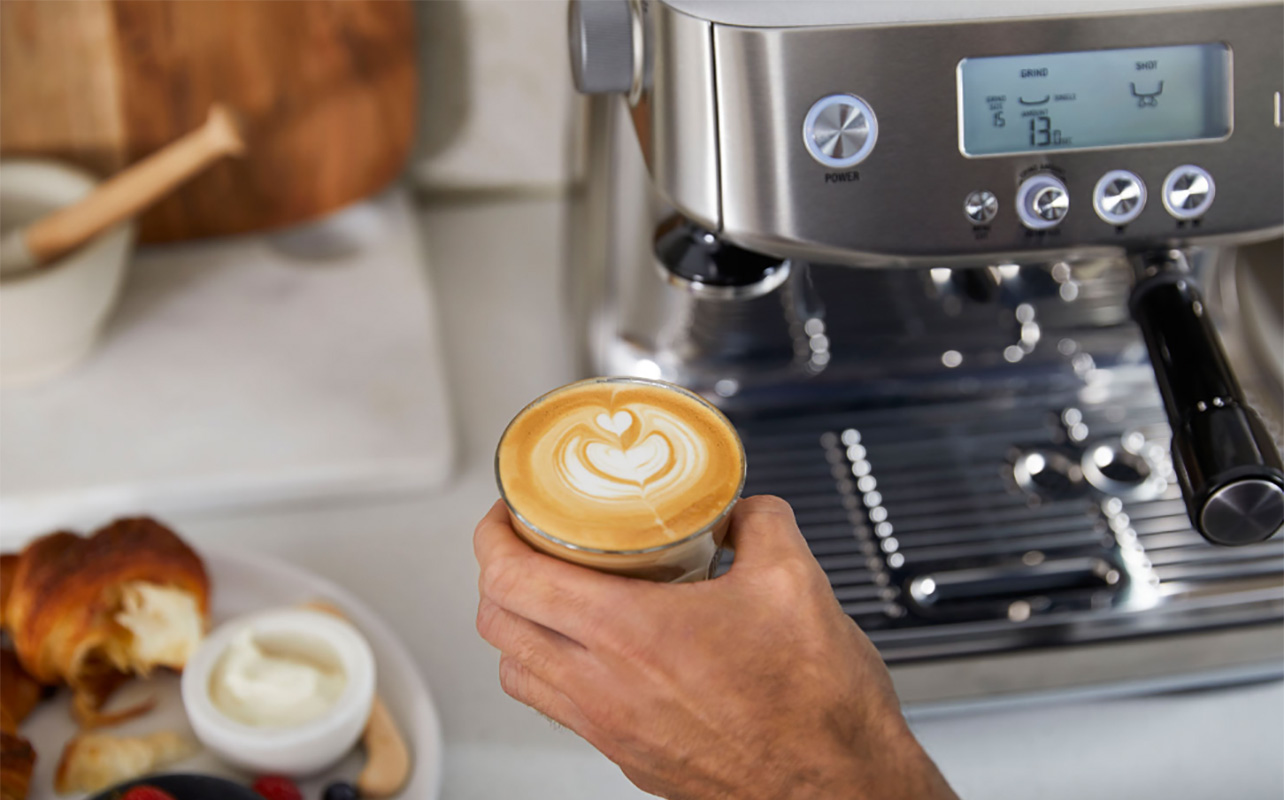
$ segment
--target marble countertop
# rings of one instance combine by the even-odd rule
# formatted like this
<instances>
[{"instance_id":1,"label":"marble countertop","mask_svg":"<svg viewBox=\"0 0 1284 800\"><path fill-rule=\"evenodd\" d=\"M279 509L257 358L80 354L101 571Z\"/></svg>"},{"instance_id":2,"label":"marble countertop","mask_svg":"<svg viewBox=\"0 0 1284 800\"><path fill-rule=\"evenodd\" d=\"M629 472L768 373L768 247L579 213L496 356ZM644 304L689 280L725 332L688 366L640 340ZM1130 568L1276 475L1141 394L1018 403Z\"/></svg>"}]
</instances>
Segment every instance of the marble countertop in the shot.
<instances>
[{"instance_id":1,"label":"marble countertop","mask_svg":"<svg viewBox=\"0 0 1284 800\"><path fill-rule=\"evenodd\" d=\"M556 327L561 316L563 204L550 198L429 206L421 215L434 276L459 453L453 480L435 493L353 503L337 501L247 514L171 516L170 521L193 542L259 549L289 560L346 585L392 625L418 661L438 703L447 745L443 797L453 800L621 798L644 796L587 744L503 695L497 680L497 654L475 634L476 568L471 549L472 525L496 498L490 457L503 425L529 398L574 377L572 352ZM1227 797L1239 800L1278 800L1284 793L1284 684L1273 682L1184 694L1032 705L913 718L914 728L961 796L978 800L1116 798L1132 800Z\"/></svg>"}]
</instances>

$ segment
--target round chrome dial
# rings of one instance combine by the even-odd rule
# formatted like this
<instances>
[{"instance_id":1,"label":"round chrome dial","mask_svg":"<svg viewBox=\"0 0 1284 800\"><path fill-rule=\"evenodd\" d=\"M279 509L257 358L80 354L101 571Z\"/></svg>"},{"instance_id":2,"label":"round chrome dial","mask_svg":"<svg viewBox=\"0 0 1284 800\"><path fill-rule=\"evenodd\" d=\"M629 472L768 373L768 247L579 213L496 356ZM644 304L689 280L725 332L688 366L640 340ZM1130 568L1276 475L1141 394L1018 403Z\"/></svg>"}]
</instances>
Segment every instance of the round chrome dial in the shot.
<instances>
[{"instance_id":1,"label":"round chrome dial","mask_svg":"<svg viewBox=\"0 0 1284 800\"><path fill-rule=\"evenodd\" d=\"M970 193L964 201L964 212L969 221L976 225L985 225L992 221L998 212L998 202L996 196L991 191L981 190Z\"/></svg>"},{"instance_id":2,"label":"round chrome dial","mask_svg":"<svg viewBox=\"0 0 1284 800\"><path fill-rule=\"evenodd\" d=\"M1199 524L1204 535L1217 543L1231 545L1255 543L1269 538L1284 526L1284 490L1274 482L1253 478L1233 482L1215 491L1209 498L1199 516Z\"/></svg>"},{"instance_id":3,"label":"round chrome dial","mask_svg":"<svg viewBox=\"0 0 1284 800\"><path fill-rule=\"evenodd\" d=\"M1140 215L1147 202L1147 190L1143 181L1135 174L1126 170L1112 170L1104 175L1096 184L1093 195L1094 210L1101 219L1109 224L1119 226L1125 225L1134 220Z\"/></svg>"},{"instance_id":4,"label":"round chrome dial","mask_svg":"<svg viewBox=\"0 0 1284 800\"><path fill-rule=\"evenodd\" d=\"M1163 184L1162 199L1165 209L1174 217L1180 220L1188 220L1197 218L1203 215L1211 205L1215 196L1215 183L1211 175L1201 167L1187 164L1177 167L1168 175Z\"/></svg>"},{"instance_id":5,"label":"round chrome dial","mask_svg":"<svg viewBox=\"0 0 1284 800\"><path fill-rule=\"evenodd\" d=\"M1070 204L1069 194L1063 182L1052 174L1040 173L1024 180L1018 190L1016 201L1018 215L1025 226L1033 230L1043 230L1058 226L1068 212Z\"/></svg>"},{"instance_id":6,"label":"round chrome dial","mask_svg":"<svg viewBox=\"0 0 1284 800\"><path fill-rule=\"evenodd\" d=\"M821 164L831 168L846 168L861 163L874 148L878 133L877 119L868 104L858 96L847 94L835 94L820 99L811 107L804 121L803 140L810 155Z\"/></svg>"}]
</instances>

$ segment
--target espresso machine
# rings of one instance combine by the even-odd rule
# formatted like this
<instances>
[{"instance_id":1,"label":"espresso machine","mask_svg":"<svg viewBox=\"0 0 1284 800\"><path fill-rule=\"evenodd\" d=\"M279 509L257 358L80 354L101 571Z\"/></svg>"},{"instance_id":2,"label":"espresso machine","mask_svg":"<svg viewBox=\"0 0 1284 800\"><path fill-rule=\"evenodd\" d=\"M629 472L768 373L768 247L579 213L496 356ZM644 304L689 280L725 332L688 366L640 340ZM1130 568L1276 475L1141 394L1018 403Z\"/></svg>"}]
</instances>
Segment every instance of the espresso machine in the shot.
<instances>
[{"instance_id":1,"label":"espresso machine","mask_svg":"<svg viewBox=\"0 0 1284 800\"><path fill-rule=\"evenodd\" d=\"M724 409L742 433L750 463L746 492L784 496L842 605L878 646L908 701L967 701L976 697L1098 687L1159 688L1278 678L1284 626L1284 492L1279 375L1244 348L1238 299L1262 294L1251 276L1281 272L1275 240L1284 230L1283 5L1145 0L1074 0L1043 9L1007 2L716 2L709 0L573 0L570 10L571 70L586 101L585 183L574 201L568 286L584 372L664 378L700 391Z\"/></svg>"}]
</instances>

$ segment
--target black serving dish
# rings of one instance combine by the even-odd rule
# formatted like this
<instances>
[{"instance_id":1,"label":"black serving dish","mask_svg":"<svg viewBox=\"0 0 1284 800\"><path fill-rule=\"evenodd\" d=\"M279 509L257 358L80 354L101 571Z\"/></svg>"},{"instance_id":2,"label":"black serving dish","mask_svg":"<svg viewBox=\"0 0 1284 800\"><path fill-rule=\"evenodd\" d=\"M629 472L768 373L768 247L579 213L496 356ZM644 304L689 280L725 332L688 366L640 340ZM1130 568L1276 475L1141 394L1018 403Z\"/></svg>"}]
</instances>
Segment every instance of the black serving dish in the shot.
<instances>
[{"instance_id":1,"label":"black serving dish","mask_svg":"<svg viewBox=\"0 0 1284 800\"><path fill-rule=\"evenodd\" d=\"M118 800L128 790L137 786L149 786L166 791L177 800L263 800L262 796L246 786L218 777L190 774L169 774L145 777L117 785L94 796L92 800Z\"/></svg>"}]
</instances>

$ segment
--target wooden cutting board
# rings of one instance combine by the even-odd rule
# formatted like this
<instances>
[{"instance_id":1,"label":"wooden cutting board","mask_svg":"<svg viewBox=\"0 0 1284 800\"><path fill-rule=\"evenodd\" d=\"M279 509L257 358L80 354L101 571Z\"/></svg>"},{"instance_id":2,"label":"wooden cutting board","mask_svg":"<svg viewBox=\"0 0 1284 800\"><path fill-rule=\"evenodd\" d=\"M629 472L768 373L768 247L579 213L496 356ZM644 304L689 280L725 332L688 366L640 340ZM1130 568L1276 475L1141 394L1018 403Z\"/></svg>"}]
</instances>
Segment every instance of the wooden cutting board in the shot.
<instances>
[{"instance_id":1,"label":"wooden cutting board","mask_svg":"<svg viewBox=\"0 0 1284 800\"><path fill-rule=\"evenodd\" d=\"M314 218L378 191L400 172L412 147L417 96L413 8L409 0L86 0L65 2L3 0L0 4L0 156L46 156L80 165L102 175L110 174L203 123L210 104L220 100L238 111L246 121L250 150L247 158L218 164L148 211L140 220L143 241L170 241L275 228Z\"/></svg>"}]
</instances>

